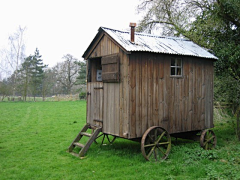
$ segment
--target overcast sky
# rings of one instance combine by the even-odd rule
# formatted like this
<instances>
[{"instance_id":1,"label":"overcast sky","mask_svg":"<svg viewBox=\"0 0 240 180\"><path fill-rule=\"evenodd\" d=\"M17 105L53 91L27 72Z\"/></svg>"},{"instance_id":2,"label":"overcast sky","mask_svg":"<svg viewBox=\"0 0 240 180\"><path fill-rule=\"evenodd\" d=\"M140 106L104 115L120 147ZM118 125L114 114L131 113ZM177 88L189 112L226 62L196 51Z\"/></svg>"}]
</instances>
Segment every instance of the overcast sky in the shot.
<instances>
[{"instance_id":1,"label":"overcast sky","mask_svg":"<svg viewBox=\"0 0 240 180\"><path fill-rule=\"evenodd\" d=\"M19 26L26 27L25 37L26 45L26 55L34 54L35 49L38 48L44 62L51 67L62 60L63 55L70 54L82 61L82 55L95 36L100 26L122 30L128 30L130 22L137 22L141 19L141 15L137 14L136 8L139 3L139 0L0 0L0 48L4 48L6 46L8 37L16 31Z\"/></svg>"}]
</instances>

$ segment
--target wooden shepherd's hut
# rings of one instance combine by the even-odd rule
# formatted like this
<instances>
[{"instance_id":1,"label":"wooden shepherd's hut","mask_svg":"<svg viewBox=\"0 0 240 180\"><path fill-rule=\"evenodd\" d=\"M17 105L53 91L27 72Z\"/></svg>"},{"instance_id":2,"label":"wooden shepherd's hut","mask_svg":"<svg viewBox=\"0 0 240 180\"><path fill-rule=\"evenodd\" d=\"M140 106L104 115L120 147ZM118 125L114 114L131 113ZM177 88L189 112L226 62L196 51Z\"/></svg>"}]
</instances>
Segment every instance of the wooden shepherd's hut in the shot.
<instances>
[{"instance_id":1,"label":"wooden shepherd's hut","mask_svg":"<svg viewBox=\"0 0 240 180\"><path fill-rule=\"evenodd\" d=\"M83 57L87 62L87 124L91 127L95 126L100 127L102 133L133 140L141 138L147 129L153 126L158 126L164 128L171 135L179 135L182 137L186 137L191 134L213 127L213 78L214 68L213 63L217 58L191 41L183 38L155 36L155 35L139 33L135 32L136 23L130 23L131 31L123 31L100 27L97 34L83 55Z\"/></svg>"}]
</instances>

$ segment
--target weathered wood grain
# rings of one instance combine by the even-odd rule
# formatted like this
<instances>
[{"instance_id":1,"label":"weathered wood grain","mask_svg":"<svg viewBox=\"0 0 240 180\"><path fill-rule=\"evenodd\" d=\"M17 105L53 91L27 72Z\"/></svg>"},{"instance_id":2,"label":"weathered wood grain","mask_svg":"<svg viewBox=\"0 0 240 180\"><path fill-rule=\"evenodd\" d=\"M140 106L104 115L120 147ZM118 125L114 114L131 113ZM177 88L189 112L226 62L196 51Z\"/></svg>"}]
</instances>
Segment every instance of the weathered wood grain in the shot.
<instances>
[{"instance_id":1,"label":"weathered wood grain","mask_svg":"<svg viewBox=\"0 0 240 180\"><path fill-rule=\"evenodd\" d=\"M134 53L131 56L129 68L130 81L129 85L130 87L130 110L131 114L130 123L130 132L131 136L136 133L136 137L140 137L148 127L155 125L159 125L167 129L171 133L176 133L190 131L200 130L206 127L212 127L210 123L206 124L206 118L208 118L207 122L212 122L212 107L207 104L208 110L206 110L206 102L211 105L213 99L212 92L206 95L206 91L210 92L211 83L213 79L209 80L205 77L212 76L213 69L211 64L209 64L207 60L191 57L182 57L183 61L183 76L178 78L170 77L170 64L171 58L175 58L175 56L159 55L154 55L146 53L141 53L141 55Z\"/></svg>"},{"instance_id":2,"label":"weathered wood grain","mask_svg":"<svg viewBox=\"0 0 240 180\"><path fill-rule=\"evenodd\" d=\"M87 98L87 122L92 123L94 118L103 119L103 132L106 133L130 139L141 137L148 128L155 125L160 126L166 129L171 133L176 133L199 130L213 127L213 63L211 60L194 57L181 56L143 52L131 52L131 54L126 54L126 51L120 48L115 41L111 39L108 35L104 35L92 51L90 56L91 70L92 77L91 82L87 84L88 91L92 93ZM106 80L103 84L103 90L97 94L97 89L93 90L96 76L96 70L100 66L91 62L100 58L103 72L102 79L115 79L118 75L118 83L112 83ZM172 58L181 58L183 62L182 77L176 77L170 76L170 63ZM113 57L116 52L119 59L110 58L109 54ZM95 96L94 101L90 96Z\"/></svg>"},{"instance_id":3,"label":"weathered wood grain","mask_svg":"<svg viewBox=\"0 0 240 180\"><path fill-rule=\"evenodd\" d=\"M136 58L130 58L130 64L129 62L130 68L129 66L130 80L130 137L135 137L136 131Z\"/></svg>"},{"instance_id":4,"label":"weathered wood grain","mask_svg":"<svg viewBox=\"0 0 240 180\"><path fill-rule=\"evenodd\" d=\"M141 120L140 119L141 123L141 127L142 135L144 131L145 132L148 126L147 127L148 121L147 123L148 119L148 113L147 115L148 106L148 100L147 102L148 96L148 91L147 93L148 88L147 81L148 81L147 76L147 69L148 65L147 61L148 61L146 54L142 54L142 60L141 58L142 62L141 64L142 68L142 85L141 89L142 95L142 101L141 105L142 103Z\"/></svg>"}]
</instances>

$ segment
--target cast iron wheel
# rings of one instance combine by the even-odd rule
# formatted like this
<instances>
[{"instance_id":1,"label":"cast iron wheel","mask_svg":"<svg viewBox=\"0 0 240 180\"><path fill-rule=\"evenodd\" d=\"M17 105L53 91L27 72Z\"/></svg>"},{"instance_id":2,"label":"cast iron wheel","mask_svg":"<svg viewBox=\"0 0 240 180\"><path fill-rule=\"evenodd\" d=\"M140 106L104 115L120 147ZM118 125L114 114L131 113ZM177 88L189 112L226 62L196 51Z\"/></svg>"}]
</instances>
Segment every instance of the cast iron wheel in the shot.
<instances>
[{"instance_id":1,"label":"cast iron wheel","mask_svg":"<svg viewBox=\"0 0 240 180\"><path fill-rule=\"evenodd\" d=\"M163 160L167 158L171 148L171 138L169 134L166 130L162 128L157 126L153 126L148 129L147 130L144 134L141 141L141 150L143 155L146 160L150 161L154 161Z\"/></svg>"},{"instance_id":2,"label":"cast iron wheel","mask_svg":"<svg viewBox=\"0 0 240 180\"><path fill-rule=\"evenodd\" d=\"M207 130L203 130L200 137L200 144L203 149L208 150L214 149L216 145L217 141L217 140L216 136L212 130L205 129Z\"/></svg>"}]
</instances>

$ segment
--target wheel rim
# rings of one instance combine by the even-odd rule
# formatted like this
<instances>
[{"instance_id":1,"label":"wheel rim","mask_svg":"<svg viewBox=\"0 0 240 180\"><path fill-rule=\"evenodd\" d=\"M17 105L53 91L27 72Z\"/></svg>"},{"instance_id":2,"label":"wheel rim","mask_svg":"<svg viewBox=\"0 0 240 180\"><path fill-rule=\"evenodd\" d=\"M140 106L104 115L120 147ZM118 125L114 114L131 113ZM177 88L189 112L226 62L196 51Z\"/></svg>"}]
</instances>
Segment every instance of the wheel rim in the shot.
<instances>
[{"instance_id":1,"label":"wheel rim","mask_svg":"<svg viewBox=\"0 0 240 180\"><path fill-rule=\"evenodd\" d=\"M160 127L155 126L150 128L144 133L144 134L141 141L141 150L143 155L146 160L151 161L157 161L162 160L167 158L171 148L171 140L170 136L166 130Z\"/></svg>"},{"instance_id":2,"label":"wheel rim","mask_svg":"<svg viewBox=\"0 0 240 180\"><path fill-rule=\"evenodd\" d=\"M201 134L200 140L200 144L203 149L208 150L214 149L216 145L217 141L216 136L212 130L204 130Z\"/></svg>"}]
</instances>

